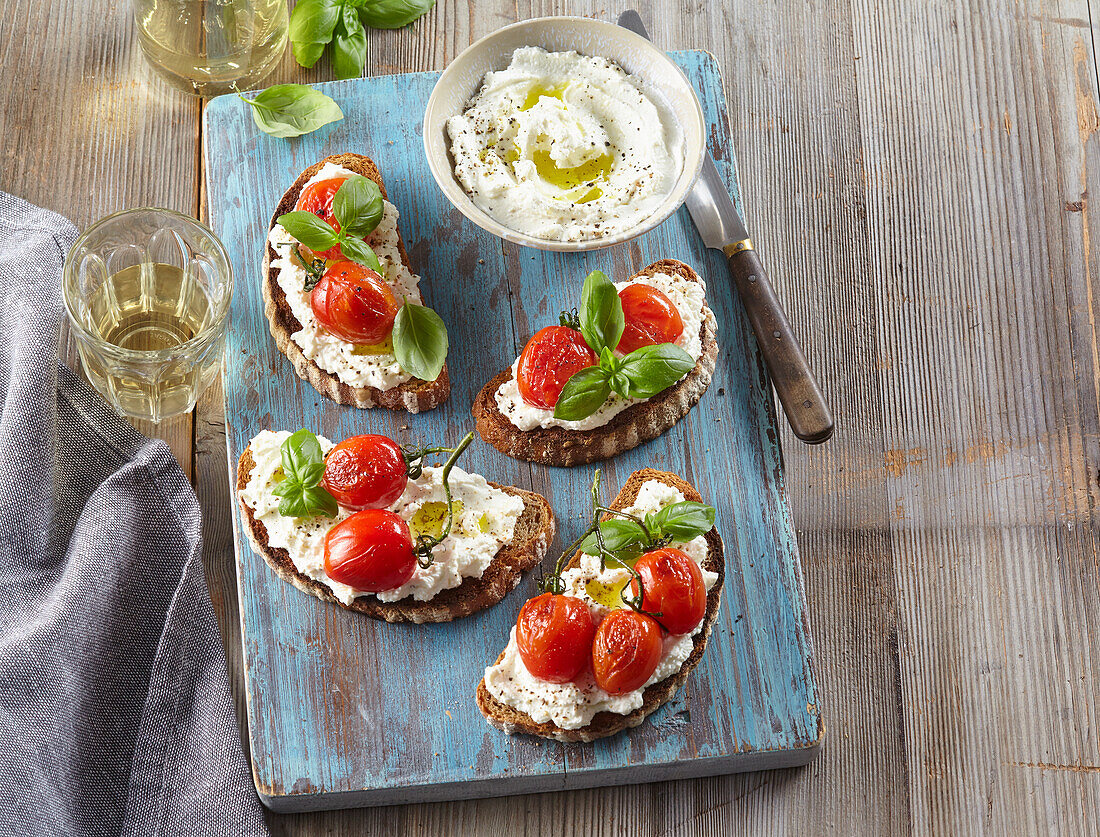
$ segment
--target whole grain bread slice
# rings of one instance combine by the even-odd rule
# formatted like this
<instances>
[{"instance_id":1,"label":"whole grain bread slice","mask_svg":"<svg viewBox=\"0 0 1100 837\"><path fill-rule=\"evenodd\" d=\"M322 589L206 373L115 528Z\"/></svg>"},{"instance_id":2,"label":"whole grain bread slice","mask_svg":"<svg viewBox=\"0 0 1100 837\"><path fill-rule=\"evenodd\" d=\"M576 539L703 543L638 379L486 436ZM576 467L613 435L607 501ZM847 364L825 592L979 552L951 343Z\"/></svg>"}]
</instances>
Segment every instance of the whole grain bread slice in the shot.
<instances>
[{"instance_id":1,"label":"whole grain bread slice","mask_svg":"<svg viewBox=\"0 0 1100 837\"><path fill-rule=\"evenodd\" d=\"M437 380L429 382L414 378L394 387L385 390L367 386L353 386L343 382L334 374L324 370L305 354L291 336L303 327L294 315L278 282L278 270L271 265L278 256L269 241L265 241L262 294L270 331L279 349L291 362L298 375L334 401L363 408L380 407L414 413L432 409L446 401L450 393L450 384L446 365ZM271 219L269 231L275 226L278 217L293 210L304 185L327 163L338 165L372 180L379 186L383 199L388 196L377 166L370 158L354 153L343 153L327 157L303 171L282 198ZM399 235L398 246L403 263L411 270L408 253Z\"/></svg>"},{"instance_id":2,"label":"whole grain bread slice","mask_svg":"<svg viewBox=\"0 0 1100 837\"><path fill-rule=\"evenodd\" d=\"M501 547L480 578L467 577L456 587L441 591L430 600L419 601L410 596L395 602L383 602L372 596L356 597L348 606L339 601L328 586L300 572L294 565L287 550L269 545L266 528L240 496L256 463L248 447L239 459L236 484L239 502L251 544L278 576L301 590L318 598L386 622L446 622L466 616L497 603L519 583L522 574L542 561L554 536L555 523L551 507L541 495L514 487L488 483L494 487L523 500L524 509L516 524L513 540Z\"/></svg>"},{"instance_id":3,"label":"whole grain bread slice","mask_svg":"<svg viewBox=\"0 0 1100 837\"><path fill-rule=\"evenodd\" d=\"M629 407L615 416L606 424L591 430L578 430L559 427L545 427L524 431L515 426L499 409L494 395L512 376L511 366L498 374L483 387L475 399L472 408L478 431L484 440L506 454L519 459L557 466L570 466L605 460L661 435L687 414L699 400L711 382L718 354L716 319L708 306L700 330L702 353L695 366L684 379L653 397ZM702 285L702 280L689 265L674 259L663 259L638 272L632 279L662 273L677 274Z\"/></svg>"},{"instance_id":4,"label":"whole grain bread slice","mask_svg":"<svg viewBox=\"0 0 1100 837\"><path fill-rule=\"evenodd\" d=\"M475 693L477 704L489 724L510 734L523 733L565 742L590 742L639 725L649 715L672 698L701 658L719 609L724 578L724 550L722 539L715 528L705 535L709 550L701 567L719 576L708 594L702 629L694 637L691 654L676 673L647 687L643 692L643 705L626 715L608 712L597 713L589 724L577 729L564 729L551 722L537 722L527 714L497 700L488 690L482 678ZM675 474L647 468L634 472L609 507L618 510L629 507L636 499L643 484L651 480L658 480L678 489L687 500L702 502L702 498L693 486ZM570 560L567 567L573 567L579 563L582 553L578 551ZM500 662L504 655L503 650L495 662Z\"/></svg>"}]
</instances>

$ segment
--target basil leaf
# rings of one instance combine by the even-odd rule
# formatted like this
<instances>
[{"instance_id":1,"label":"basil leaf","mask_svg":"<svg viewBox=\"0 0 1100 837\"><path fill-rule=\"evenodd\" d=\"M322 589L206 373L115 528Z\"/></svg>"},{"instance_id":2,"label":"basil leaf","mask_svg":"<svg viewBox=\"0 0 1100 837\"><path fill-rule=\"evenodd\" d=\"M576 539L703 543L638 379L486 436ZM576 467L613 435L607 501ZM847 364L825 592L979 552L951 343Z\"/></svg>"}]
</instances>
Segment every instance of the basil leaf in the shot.
<instances>
[{"instance_id":1,"label":"basil leaf","mask_svg":"<svg viewBox=\"0 0 1100 837\"><path fill-rule=\"evenodd\" d=\"M319 516L336 517L338 513L338 504L335 498L325 489L318 485L304 490L303 499L309 512L310 516Z\"/></svg>"},{"instance_id":2,"label":"basil leaf","mask_svg":"<svg viewBox=\"0 0 1100 837\"><path fill-rule=\"evenodd\" d=\"M312 485L318 483L323 473L324 457L322 449L316 436L308 430L301 429L285 439L280 448L282 466L288 481L304 482Z\"/></svg>"},{"instance_id":3,"label":"basil leaf","mask_svg":"<svg viewBox=\"0 0 1100 837\"><path fill-rule=\"evenodd\" d=\"M311 212L301 211L293 211L278 217L277 223L284 227L291 236L310 249L319 252L324 251L336 245L339 240L338 234L329 224Z\"/></svg>"},{"instance_id":4,"label":"basil leaf","mask_svg":"<svg viewBox=\"0 0 1100 837\"><path fill-rule=\"evenodd\" d=\"M359 14L364 24L372 28L387 29L401 28L422 16L434 6L436 0L354 0L353 4L359 7Z\"/></svg>"},{"instance_id":5,"label":"basil leaf","mask_svg":"<svg viewBox=\"0 0 1100 837\"><path fill-rule=\"evenodd\" d=\"M448 337L446 327L438 314L429 308L412 302L406 302L397 313L392 334L395 354L401 369L425 381L434 381L439 377L448 353Z\"/></svg>"},{"instance_id":6,"label":"basil leaf","mask_svg":"<svg viewBox=\"0 0 1100 837\"><path fill-rule=\"evenodd\" d=\"M301 66L308 69L313 67L323 54L326 43L298 42L292 42L292 51L296 61Z\"/></svg>"},{"instance_id":7,"label":"basil leaf","mask_svg":"<svg viewBox=\"0 0 1100 837\"><path fill-rule=\"evenodd\" d=\"M580 370L568 380L562 390L554 409L554 417L563 420L576 421L587 417L595 412L605 403L611 392L606 371L597 366L591 366Z\"/></svg>"},{"instance_id":8,"label":"basil leaf","mask_svg":"<svg viewBox=\"0 0 1100 837\"><path fill-rule=\"evenodd\" d=\"M341 251L345 257L376 272L380 277L384 275L379 259L371 247L361 239L353 237L348 237L340 242Z\"/></svg>"},{"instance_id":9,"label":"basil leaf","mask_svg":"<svg viewBox=\"0 0 1100 837\"><path fill-rule=\"evenodd\" d=\"M620 518L611 518L600 522L600 528L605 548L622 560L631 560L639 556L646 543L645 531L639 524L631 520ZM596 534L592 533L582 541L580 548L585 554L599 555Z\"/></svg>"},{"instance_id":10,"label":"basil leaf","mask_svg":"<svg viewBox=\"0 0 1100 837\"><path fill-rule=\"evenodd\" d=\"M355 9L344 5L340 23L336 28L333 44L332 67L338 79L354 78L362 76L366 60L367 44L366 33Z\"/></svg>"},{"instance_id":11,"label":"basil leaf","mask_svg":"<svg viewBox=\"0 0 1100 837\"><path fill-rule=\"evenodd\" d=\"M708 532L714 527L716 512L715 508L693 501L683 501L664 507L657 512L647 516L646 521L647 526L657 531L653 534L672 537L675 541L683 543Z\"/></svg>"},{"instance_id":12,"label":"basil leaf","mask_svg":"<svg viewBox=\"0 0 1100 837\"><path fill-rule=\"evenodd\" d=\"M581 332L589 346L597 353L601 353L603 349L614 349L618 344L625 326L625 320L621 301L614 285L602 271L592 271L586 278L583 285L579 312Z\"/></svg>"},{"instance_id":13,"label":"basil leaf","mask_svg":"<svg viewBox=\"0 0 1100 837\"><path fill-rule=\"evenodd\" d=\"M280 448L281 463L286 478L273 489L274 494L280 498L279 511L280 515L296 517L324 516L335 517L338 512L338 505L334 497L320 485L324 469L324 455L316 436L308 430L302 429L285 439Z\"/></svg>"},{"instance_id":14,"label":"basil leaf","mask_svg":"<svg viewBox=\"0 0 1100 837\"><path fill-rule=\"evenodd\" d=\"M619 369L629 380L628 398L650 398L677 382L693 368L695 362L687 352L671 342L641 347L625 356L620 363Z\"/></svg>"},{"instance_id":15,"label":"basil leaf","mask_svg":"<svg viewBox=\"0 0 1100 837\"><path fill-rule=\"evenodd\" d=\"M289 23L289 37L293 44L306 43L326 44L332 40L334 29L341 15L342 5L338 0L299 0L290 14Z\"/></svg>"},{"instance_id":16,"label":"basil leaf","mask_svg":"<svg viewBox=\"0 0 1100 837\"><path fill-rule=\"evenodd\" d=\"M361 175L353 175L344 182L334 194L332 207L335 218L346 235L364 238L377 227L383 217L384 207L380 188L374 181Z\"/></svg>"},{"instance_id":17,"label":"basil leaf","mask_svg":"<svg viewBox=\"0 0 1100 837\"><path fill-rule=\"evenodd\" d=\"M266 89L251 99L239 96L251 106L254 121L261 131L276 137L296 137L316 130L324 125L342 119L343 114L336 102L326 95L306 85L292 84L281 84Z\"/></svg>"}]
</instances>

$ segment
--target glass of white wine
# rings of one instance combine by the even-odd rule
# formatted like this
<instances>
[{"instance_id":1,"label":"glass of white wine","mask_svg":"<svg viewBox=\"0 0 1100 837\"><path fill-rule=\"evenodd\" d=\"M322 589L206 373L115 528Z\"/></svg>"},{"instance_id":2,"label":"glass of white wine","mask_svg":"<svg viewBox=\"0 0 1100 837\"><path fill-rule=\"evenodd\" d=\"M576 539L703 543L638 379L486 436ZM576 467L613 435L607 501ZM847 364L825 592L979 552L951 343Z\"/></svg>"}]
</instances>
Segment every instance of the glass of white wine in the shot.
<instances>
[{"instance_id":1,"label":"glass of white wine","mask_svg":"<svg viewBox=\"0 0 1100 837\"><path fill-rule=\"evenodd\" d=\"M121 413L132 418L157 422L189 411L220 368L234 280L227 251L211 230L192 218L167 209L141 208L116 213L100 220L79 237L66 257L63 275L63 299L85 372L95 388Z\"/></svg>"},{"instance_id":2,"label":"glass of white wine","mask_svg":"<svg viewBox=\"0 0 1100 837\"><path fill-rule=\"evenodd\" d=\"M288 15L287 0L133 0L135 19L143 52L154 69L172 85L187 92L202 96L213 96L237 90L247 90L255 86L271 72L283 54L288 37Z\"/></svg>"}]
</instances>

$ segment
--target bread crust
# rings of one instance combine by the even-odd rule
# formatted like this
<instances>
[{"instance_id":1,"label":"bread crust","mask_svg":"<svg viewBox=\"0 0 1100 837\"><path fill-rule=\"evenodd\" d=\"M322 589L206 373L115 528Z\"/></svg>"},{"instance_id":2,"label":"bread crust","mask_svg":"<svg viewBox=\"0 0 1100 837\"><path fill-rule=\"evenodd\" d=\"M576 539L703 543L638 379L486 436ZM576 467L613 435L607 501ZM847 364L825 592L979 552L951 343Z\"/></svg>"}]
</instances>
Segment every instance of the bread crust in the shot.
<instances>
[{"instance_id":1,"label":"bread crust","mask_svg":"<svg viewBox=\"0 0 1100 837\"><path fill-rule=\"evenodd\" d=\"M265 525L255 517L254 510L244 502L241 494L256 463L248 447L239 459L236 484L238 501L245 521L248 537L254 549L280 578L309 594L347 609L389 622L446 622L469 615L497 603L518 584L523 574L541 561L554 537L555 523L550 504L540 495L514 487L488 483L493 487L524 500L524 509L516 524L516 537L500 549L480 578L467 577L456 587L441 591L429 601L419 601L410 596L395 602L383 602L372 596L356 597L348 606L339 601L327 586L301 573L294 565L287 550L269 545Z\"/></svg>"},{"instance_id":2,"label":"bread crust","mask_svg":"<svg viewBox=\"0 0 1100 837\"><path fill-rule=\"evenodd\" d=\"M355 387L343 382L335 375L320 368L315 361L307 357L290 336L303 327L294 315L278 282L278 270L271 265L278 255L266 239L263 267L262 296L270 331L279 349L291 362L297 374L324 395L339 403L364 408L379 407L416 413L434 408L446 401L450 393L450 383L446 364L437 380L429 382L414 378L386 390L367 386ZM384 199L388 196L377 166L370 158L355 153L343 153L324 158L303 171L283 196L271 218L268 232L275 227L277 217L292 211L305 184L327 163L338 165L370 179L378 185ZM398 233L398 247L403 263L411 270L409 258L403 241Z\"/></svg>"},{"instance_id":3,"label":"bread crust","mask_svg":"<svg viewBox=\"0 0 1100 837\"><path fill-rule=\"evenodd\" d=\"M508 733L523 733L565 742L591 742L639 725L658 708L672 698L701 658L719 609L725 572L723 542L715 528L705 535L709 550L702 567L718 575L716 582L709 592L702 630L695 635L691 654L676 673L647 687L644 692L642 706L625 715L608 712L598 712L587 726L576 729L564 729L551 722L538 723L525 713L500 702L488 691L483 677L476 690L477 705L491 725ZM647 468L634 472L609 507L618 510L631 506L645 482L655 479L677 488L687 500L702 502L702 498L693 486L675 474ZM567 567L577 566L583 554L578 551L570 560ZM503 650L495 662L500 662L504 655Z\"/></svg>"},{"instance_id":4,"label":"bread crust","mask_svg":"<svg viewBox=\"0 0 1100 837\"><path fill-rule=\"evenodd\" d=\"M558 427L546 427L525 431L518 429L500 410L494 397L500 387L513 377L511 367L504 370L490 380L476 396L472 408L478 430L484 441L506 454L519 459L557 466L571 466L605 460L663 434L688 413L711 383L718 355L717 324L708 306L700 331L702 353L695 366L682 381L651 398L627 408L615 416L606 424L590 430L577 430ZM691 281L703 284L702 280L689 265L674 259L662 259L631 277L637 278L663 272L678 274Z\"/></svg>"}]
</instances>

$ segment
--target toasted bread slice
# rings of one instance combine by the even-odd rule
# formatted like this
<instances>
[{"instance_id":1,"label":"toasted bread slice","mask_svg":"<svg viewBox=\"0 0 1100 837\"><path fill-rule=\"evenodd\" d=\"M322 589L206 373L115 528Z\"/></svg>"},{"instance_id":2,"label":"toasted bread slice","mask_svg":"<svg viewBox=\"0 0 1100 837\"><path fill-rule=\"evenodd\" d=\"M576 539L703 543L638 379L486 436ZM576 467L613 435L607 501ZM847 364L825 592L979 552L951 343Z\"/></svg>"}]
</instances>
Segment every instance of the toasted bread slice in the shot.
<instances>
[{"instance_id":1,"label":"toasted bread slice","mask_svg":"<svg viewBox=\"0 0 1100 837\"><path fill-rule=\"evenodd\" d=\"M695 636L691 654L676 673L647 687L644 692L642 706L625 715L608 712L598 712L588 725L577 729L563 729L551 722L535 722L529 715L499 701L490 693L483 678L476 689L476 703L491 725L508 733L523 733L566 742L590 742L639 725L649 715L672 698L701 658L719 609L724 578L724 550L722 539L715 528L705 535L709 552L702 565L703 569L716 573L718 578L708 594L702 629ZM675 474L652 469L643 469L633 473L609 507L616 510L627 508L634 503L643 484L651 480L657 480L677 488L687 500L702 502L702 498L693 486ZM569 561L567 568L578 565L582 554L579 550ZM495 662L500 662L504 655L503 650Z\"/></svg>"},{"instance_id":2,"label":"toasted bread slice","mask_svg":"<svg viewBox=\"0 0 1100 837\"><path fill-rule=\"evenodd\" d=\"M349 606L340 602L326 585L301 573L294 565L287 550L269 545L265 525L255 517L254 512L239 496L247 484L255 462L248 447L239 459L236 485L250 543L280 578L307 593L371 617L391 622L446 622L466 616L497 603L519 583L523 573L541 562L554 536L555 524L550 504L540 495L510 486L488 484L509 494L522 498L525 509L517 521L513 541L503 546L480 578L467 577L456 587L441 591L430 600L419 601L410 596L395 602L383 602L372 596L356 597Z\"/></svg>"},{"instance_id":3,"label":"toasted bread slice","mask_svg":"<svg viewBox=\"0 0 1100 837\"><path fill-rule=\"evenodd\" d=\"M486 383L475 399L472 408L478 431L484 440L506 454L519 459L557 466L570 466L605 460L661 435L689 412L709 386L715 367L718 352L716 320L708 306L700 328L702 352L695 366L684 379L653 397L629 407L613 417L607 424L588 430L545 427L524 431L515 426L499 409L494 395L512 376L511 366ZM664 273L678 274L689 280L702 284L702 280L689 265L674 259L664 259L647 267L632 278Z\"/></svg>"},{"instance_id":4,"label":"toasted bread slice","mask_svg":"<svg viewBox=\"0 0 1100 837\"><path fill-rule=\"evenodd\" d=\"M334 374L321 369L314 360L306 356L291 336L303 327L294 315L278 282L278 270L271 265L278 256L269 241L265 241L262 293L270 331L280 351L290 360L298 375L324 395L339 403L365 408L379 407L416 413L434 408L446 401L450 393L450 384L446 365L437 380L429 382L414 378L394 387L384 390L366 386L355 387L343 382ZM276 208L269 225L269 232L275 225L278 217L293 210L304 185L328 162L338 165L373 180L380 188L383 199L388 197L378 169L372 160L359 154L344 153L327 157L306 169L289 188ZM398 247L402 261L412 271L403 240L398 238Z\"/></svg>"}]
</instances>

